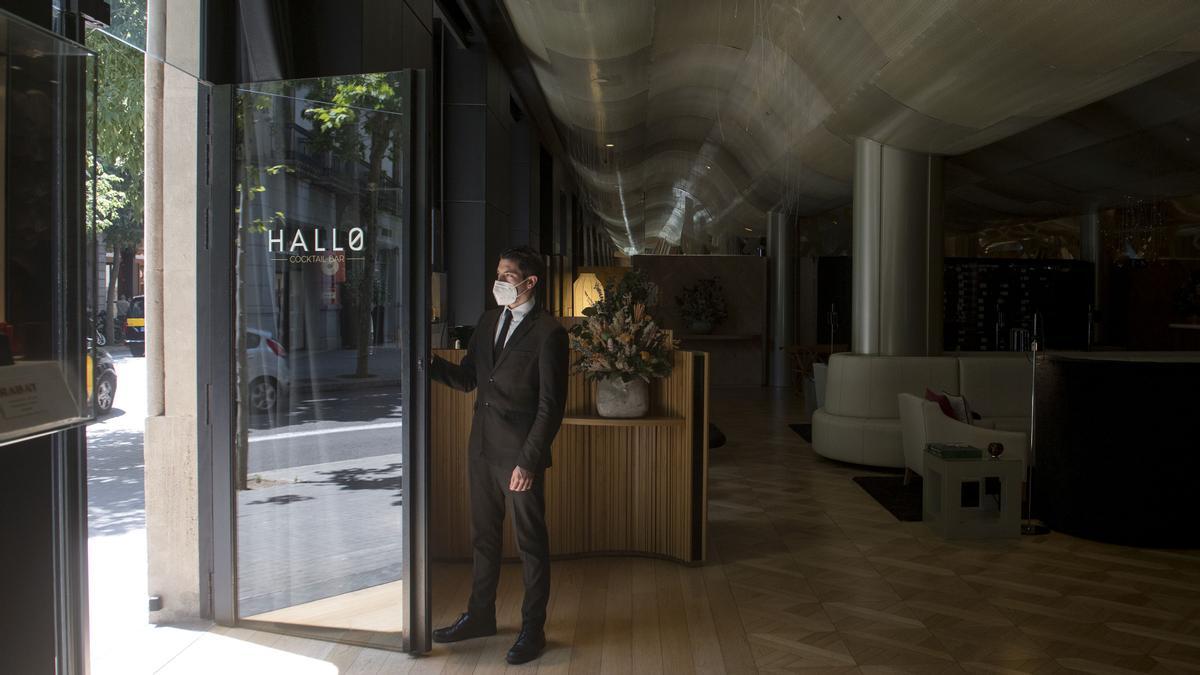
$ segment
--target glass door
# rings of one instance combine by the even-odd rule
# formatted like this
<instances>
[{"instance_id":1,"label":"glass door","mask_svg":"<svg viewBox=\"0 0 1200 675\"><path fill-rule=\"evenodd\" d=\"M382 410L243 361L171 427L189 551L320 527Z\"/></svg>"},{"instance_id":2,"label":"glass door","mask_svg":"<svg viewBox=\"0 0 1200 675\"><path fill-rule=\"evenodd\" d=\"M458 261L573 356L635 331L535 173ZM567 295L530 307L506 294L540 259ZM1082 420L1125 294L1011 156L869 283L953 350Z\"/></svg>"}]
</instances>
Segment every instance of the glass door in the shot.
<instances>
[{"instance_id":1,"label":"glass door","mask_svg":"<svg viewBox=\"0 0 1200 675\"><path fill-rule=\"evenodd\" d=\"M231 90L234 254L232 508L236 621L242 624L384 648L411 649L414 604L425 591L412 587L414 575L422 579L423 560L413 549L413 525L423 517L423 507L414 501L414 458L423 446L421 362L428 332L428 303L423 298L423 181L415 178L424 165L420 129L419 72L404 71L241 85Z\"/></svg>"}]
</instances>

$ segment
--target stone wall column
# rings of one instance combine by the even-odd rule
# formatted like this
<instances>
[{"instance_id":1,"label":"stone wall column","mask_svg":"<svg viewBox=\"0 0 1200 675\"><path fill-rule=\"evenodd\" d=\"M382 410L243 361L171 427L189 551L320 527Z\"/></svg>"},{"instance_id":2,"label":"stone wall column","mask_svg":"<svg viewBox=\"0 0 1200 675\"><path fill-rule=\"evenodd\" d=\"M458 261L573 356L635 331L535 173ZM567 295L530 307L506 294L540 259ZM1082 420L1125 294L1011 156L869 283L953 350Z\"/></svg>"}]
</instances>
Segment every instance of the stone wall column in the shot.
<instances>
[{"instance_id":1,"label":"stone wall column","mask_svg":"<svg viewBox=\"0 0 1200 675\"><path fill-rule=\"evenodd\" d=\"M147 54L145 69L145 151L146 355L148 406L144 440L145 494L148 559L148 594L160 596L164 607L149 617L156 624L199 619L206 611L206 580L201 578L199 514L197 399L197 248L202 225L198 215L201 84L198 79L200 34L200 0L150 0L148 5Z\"/></svg>"}]
</instances>

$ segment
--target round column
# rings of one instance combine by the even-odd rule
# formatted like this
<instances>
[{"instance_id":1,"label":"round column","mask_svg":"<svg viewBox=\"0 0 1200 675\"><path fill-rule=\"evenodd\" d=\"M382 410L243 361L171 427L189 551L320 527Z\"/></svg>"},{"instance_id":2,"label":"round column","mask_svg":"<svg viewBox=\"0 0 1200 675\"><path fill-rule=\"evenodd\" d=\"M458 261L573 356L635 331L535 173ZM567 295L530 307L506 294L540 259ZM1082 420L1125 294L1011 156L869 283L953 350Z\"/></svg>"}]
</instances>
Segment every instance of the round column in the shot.
<instances>
[{"instance_id":1,"label":"round column","mask_svg":"<svg viewBox=\"0 0 1200 675\"><path fill-rule=\"evenodd\" d=\"M768 250L771 291L771 328L769 358L769 384L780 388L792 385L792 364L789 355L781 349L795 342L795 322L794 311L796 299L795 290L794 222L783 211L768 212Z\"/></svg>"},{"instance_id":2,"label":"round column","mask_svg":"<svg viewBox=\"0 0 1200 675\"><path fill-rule=\"evenodd\" d=\"M944 248L942 220L942 158L895 148L861 137L856 142L853 223L851 349L856 353L890 355L928 355L942 352L942 283Z\"/></svg>"}]
</instances>

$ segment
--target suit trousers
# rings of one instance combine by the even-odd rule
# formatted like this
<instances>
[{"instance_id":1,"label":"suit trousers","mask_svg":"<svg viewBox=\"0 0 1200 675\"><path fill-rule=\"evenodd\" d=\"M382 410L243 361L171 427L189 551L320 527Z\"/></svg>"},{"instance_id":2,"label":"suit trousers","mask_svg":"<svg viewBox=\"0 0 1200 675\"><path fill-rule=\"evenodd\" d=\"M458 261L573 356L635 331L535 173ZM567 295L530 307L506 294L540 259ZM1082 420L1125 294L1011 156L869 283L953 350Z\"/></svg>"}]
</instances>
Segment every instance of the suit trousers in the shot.
<instances>
[{"instance_id":1,"label":"suit trousers","mask_svg":"<svg viewBox=\"0 0 1200 675\"><path fill-rule=\"evenodd\" d=\"M531 489L512 493L508 487L516 462L493 464L482 458L473 457L468 460L473 554L473 579L468 611L484 616L494 616L501 560L506 495L511 497L513 513L512 524L523 568L524 596L522 607L522 623L525 628L540 629L544 627L550 592L550 560L548 535L545 518L544 487L544 472L535 473Z\"/></svg>"}]
</instances>

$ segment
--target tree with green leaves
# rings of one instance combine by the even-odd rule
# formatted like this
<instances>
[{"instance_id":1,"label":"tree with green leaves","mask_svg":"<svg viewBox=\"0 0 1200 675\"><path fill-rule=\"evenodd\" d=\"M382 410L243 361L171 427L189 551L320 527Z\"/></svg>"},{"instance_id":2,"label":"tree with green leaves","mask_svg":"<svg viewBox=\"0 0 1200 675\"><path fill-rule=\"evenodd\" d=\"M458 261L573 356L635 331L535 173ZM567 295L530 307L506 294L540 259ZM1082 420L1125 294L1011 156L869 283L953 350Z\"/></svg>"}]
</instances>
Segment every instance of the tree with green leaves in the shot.
<instances>
[{"instance_id":1,"label":"tree with green leaves","mask_svg":"<svg viewBox=\"0 0 1200 675\"><path fill-rule=\"evenodd\" d=\"M124 188L125 178L108 171L103 164L95 160L93 153L89 151L86 158L87 187L89 192L85 207L86 221L99 232L111 232L120 227L122 217L127 212L128 194Z\"/></svg>"},{"instance_id":2,"label":"tree with green leaves","mask_svg":"<svg viewBox=\"0 0 1200 675\"><path fill-rule=\"evenodd\" d=\"M107 317L105 332L108 340L112 341L118 278L127 251L134 251L143 242L144 163L144 54L128 42L132 39L144 39L144 3L140 6L132 0L119 0L118 9L125 18L125 30L118 39L98 29L89 29L86 44L97 53L97 98L95 102L96 144L93 156L89 158L88 204L90 209L93 200L91 174L109 181L106 185L96 184L96 214L89 213L89 221L103 237L106 248L113 256L113 272L110 276L106 295ZM123 196L115 200L116 190Z\"/></svg>"},{"instance_id":3,"label":"tree with green leaves","mask_svg":"<svg viewBox=\"0 0 1200 675\"><path fill-rule=\"evenodd\" d=\"M332 152L339 159L357 164L364 161L367 165L366 196L358 200L359 219L366 233L361 270L349 275L351 282L346 285L353 297L356 326L357 357L355 377L369 377L369 357L373 309L377 301L376 265L379 230L380 197L384 187L384 163L387 158L396 159L402 131L403 90L398 74L366 74L353 76L319 79L308 98L322 102L305 109L304 115L316 123L315 149ZM340 197L357 198L359 185L350 186L351 192ZM339 218L344 209L338 208Z\"/></svg>"},{"instance_id":4,"label":"tree with green leaves","mask_svg":"<svg viewBox=\"0 0 1200 675\"><path fill-rule=\"evenodd\" d=\"M235 351L238 361L238 373L248 373L247 344L247 256L251 247L259 245L255 235L260 235L275 227L287 229L287 218L284 212L275 208L268 196L268 183L273 177L294 172L294 168L283 163L265 164L258 150L260 126L274 124L276 112L274 99L268 94L244 90L238 92L235 101L235 130L241 149L236 167L234 212L237 229L235 269L240 270L235 279L236 308ZM237 489L248 489L250 382L244 377L237 377L238 412L235 424L238 437L236 463Z\"/></svg>"}]
</instances>

